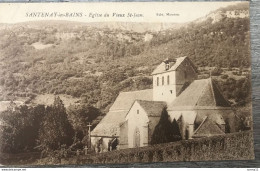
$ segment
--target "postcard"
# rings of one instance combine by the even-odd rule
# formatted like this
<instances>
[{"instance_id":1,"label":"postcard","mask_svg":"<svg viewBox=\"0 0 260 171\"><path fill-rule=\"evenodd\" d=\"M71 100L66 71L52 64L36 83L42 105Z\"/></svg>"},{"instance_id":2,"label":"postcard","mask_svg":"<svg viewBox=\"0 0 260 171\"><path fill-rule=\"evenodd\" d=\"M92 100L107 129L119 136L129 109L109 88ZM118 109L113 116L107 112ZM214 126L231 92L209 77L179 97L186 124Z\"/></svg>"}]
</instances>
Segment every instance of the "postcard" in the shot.
<instances>
[{"instance_id":1,"label":"postcard","mask_svg":"<svg viewBox=\"0 0 260 171\"><path fill-rule=\"evenodd\" d=\"M0 165L64 165L142 163L190 161L254 160L254 154L251 87L251 61L250 44L249 1L228 1L226 2L120 2L56 3L0 3Z\"/></svg>"}]
</instances>

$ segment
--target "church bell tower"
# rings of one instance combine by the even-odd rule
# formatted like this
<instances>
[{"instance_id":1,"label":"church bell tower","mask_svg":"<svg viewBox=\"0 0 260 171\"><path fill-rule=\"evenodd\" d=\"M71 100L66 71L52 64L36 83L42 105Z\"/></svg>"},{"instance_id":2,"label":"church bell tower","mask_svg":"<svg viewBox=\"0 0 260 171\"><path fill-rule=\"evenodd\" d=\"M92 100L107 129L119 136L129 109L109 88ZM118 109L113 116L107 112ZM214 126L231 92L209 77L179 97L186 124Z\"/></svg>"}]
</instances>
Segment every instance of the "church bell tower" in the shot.
<instances>
[{"instance_id":1,"label":"church bell tower","mask_svg":"<svg viewBox=\"0 0 260 171\"><path fill-rule=\"evenodd\" d=\"M153 72L152 74L153 78L153 100L156 101L164 101L168 104L169 104L182 92L186 85L196 79L197 79L197 72L195 67L191 61L186 57L179 57L181 58L171 59L167 59L162 62Z\"/></svg>"}]
</instances>

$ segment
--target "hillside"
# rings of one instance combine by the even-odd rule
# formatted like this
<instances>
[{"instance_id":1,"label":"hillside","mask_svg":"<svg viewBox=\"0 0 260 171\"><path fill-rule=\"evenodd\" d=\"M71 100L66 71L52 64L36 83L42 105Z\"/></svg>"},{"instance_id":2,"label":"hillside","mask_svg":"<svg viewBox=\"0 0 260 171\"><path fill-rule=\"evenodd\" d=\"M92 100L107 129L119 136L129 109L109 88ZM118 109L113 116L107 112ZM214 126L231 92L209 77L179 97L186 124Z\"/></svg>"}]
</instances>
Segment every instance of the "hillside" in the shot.
<instances>
[{"instance_id":1,"label":"hillside","mask_svg":"<svg viewBox=\"0 0 260 171\"><path fill-rule=\"evenodd\" d=\"M151 71L165 58L175 58L181 56L188 56L199 68L201 78L208 77L210 72L216 72L215 77L227 98L235 105L244 105L250 97L250 81L249 20L248 16L242 17L232 17L223 15L227 10L219 9L205 18L188 24L183 24L181 28L173 23L162 29L155 23L157 30L148 29L154 25L138 23L124 27L122 23L99 26L95 24L89 25L85 23L69 22L39 22L12 24L2 24L0 31L0 100L21 99L28 104L32 102L40 102L35 97L47 94L60 94L75 99L70 101L86 103L106 111L114 100L120 91L140 90L152 87ZM241 13L248 12L248 7L242 5L237 7L231 7L233 11L239 9ZM219 19L213 22L212 14L221 14ZM206 67L216 67L211 70ZM143 29L136 29L138 25Z\"/></svg>"}]
</instances>

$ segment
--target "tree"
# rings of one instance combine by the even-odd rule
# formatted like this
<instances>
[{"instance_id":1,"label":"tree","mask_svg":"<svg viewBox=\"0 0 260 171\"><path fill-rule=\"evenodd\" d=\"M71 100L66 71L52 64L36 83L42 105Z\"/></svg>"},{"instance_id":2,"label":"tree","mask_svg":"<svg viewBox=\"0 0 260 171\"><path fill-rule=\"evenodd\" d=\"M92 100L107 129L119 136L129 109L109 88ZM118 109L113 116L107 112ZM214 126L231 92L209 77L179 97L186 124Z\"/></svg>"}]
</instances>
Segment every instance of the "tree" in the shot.
<instances>
[{"instance_id":1,"label":"tree","mask_svg":"<svg viewBox=\"0 0 260 171\"><path fill-rule=\"evenodd\" d=\"M181 135L178 123L177 122L175 118L172 123L172 128L173 132L172 133L173 137L173 141L180 141L182 139L181 136Z\"/></svg>"},{"instance_id":2,"label":"tree","mask_svg":"<svg viewBox=\"0 0 260 171\"><path fill-rule=\"evenodd\" d=\"M68 120L66 110L62 101L57 95L54 100L54 104L49 107L46 108L46 114L43 119L40 130L39 135L39 139L38 144L39 142L39 148L43 151L53 151L58 149L64 144L68 146L72 144L73 140L74 132L71 125Z\"/></svg>"},{"instance_id":3,"label":"tree","mask_svg":"<svg viewBox=\"0 0 260 171\"><path fill-rule=\"evenodd\" d=\"M159 122L156 126L153 133L151 141L151 144L155 144L166 143L180 140L180 133L177 122L176 121L172 123L169 121L168 117L168 113L165 107L162 112L161 117Z\"/></svg>"},{"instance_id":4,"label":"tree","mask_svg":"<svg viewBox=\"0 0 260 171\"><path fill-rule=\"evenodd\" d=\"M218 76L223 72L221 68L220 67L216 67L211 73L212 76Z\"/></svg>"},{"instance_id":5,"label":"tree","mask_svg":"<svg viewBox=\"0 0 260 171\"><path fill-rule=\"evenodd\" d=\"M1 126L2 128L0 134L0 151L8 153L13 153L18 152L18 150L17 146L19 146L19 142L17 142L17 135L18 137L20 132L21 126L21 121L19 117L19 113L17 110L15 111L9 109L7 110L2 112L0 116L0 118L2 126Z\"/></svg>"},{"instance_id":6,"label":"tree","mask_svg":"<svg viewBox=\"0 0 260 171\"><path fill-rule=\"evenodd\" d=\"M29 107L25 105L22 106L14 108L10 106L8 110L3 112L0 116L1 116L0 120L3 122L3 126L0 133L1 136L0 141L1 148L0 151L6 152L9 153L14 153L26 151L34 151L34 149L36 145L36 141L38 137L39 127L40 124L45 112L45 108L43 105L39 105L35 107Z\"/></svg>"},{"instance_id":7,"label":"tree","mask_svg":"<svg viewBox=\"0 0 260 171\"><path fill-rule=\"evenodd\" d=\"M75 137L73 138L77 138L82 139L85 135L86 137L87 129L88 129L87 127L88 123L92 123L94 119L95 119L102 114L101 113L100 110L90 105L82 104L84 105L79 105L69 106L68 111L68 119L72 126L75 132Z\"/></svg>"}]
</instances>

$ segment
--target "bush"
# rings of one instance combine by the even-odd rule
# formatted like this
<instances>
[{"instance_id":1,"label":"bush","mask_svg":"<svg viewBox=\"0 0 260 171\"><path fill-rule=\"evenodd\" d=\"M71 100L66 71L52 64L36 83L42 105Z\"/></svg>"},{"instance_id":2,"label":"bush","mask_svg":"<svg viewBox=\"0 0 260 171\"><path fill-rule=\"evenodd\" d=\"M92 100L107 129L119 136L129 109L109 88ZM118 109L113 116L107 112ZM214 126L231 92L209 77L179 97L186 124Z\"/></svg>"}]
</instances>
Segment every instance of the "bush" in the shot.
<instances>
[{"instance_id":1,"label":"bush","mask_svg":"<svg viewBox=\"0 0 260 171\"><path fill-rule=\"evenodd\" d=\"M36 140L37 140L40 127L40 124L45 114L45 108L43 105L39 105L34 107L29 107L25 105L18 107L16 107L14 111L12 107L0 114L0 120L4 122L6 126L3 127L0 131L0 151L8 153L15 153L29 151L35 151L36 144Z\"/></svg>"},{"instance_id":2,"label":"bush","mask_svg":"<svg viewBox=\"0 0 260 171\"><path fill-rule=\"evenodd\" d=\"M159 144L164 143L177 141L181 140L181 136L179 128L177 123L175 119L174 119L173 123L170 122L168 118L168 113L165 107L162 112L161 117L159 122L156 126L153 133L151 141L151 144Z\"/></svg>"},{"instance_id":3,"label":"bush","mask_svg":"<svg viewBox=\"0 0 260 171\"><path fill-rule=\"evenodd\" d=\"M226 75L222 75L221 78L223 79L227 79L228 77L228 75L224 74Z\"/></svg>"},{"instance_id":4,"label":"bush","mask_svg":"<svg viewBox=\"0 0 260 171\"><path fill-rule=\"evenodd\" d=\"M211 75L214 76L218 76L224 71L220 68L219 67L215 68L212 72L211 70Z\"/></svg>"},{"instance_id":5,"label":"bush","mask_svg":"<svg viewBox=\"0 0 260 171\"><path fill-rule=\"evenodd\" d=\"M39 133L39 148L44 151L45 150L52 151L57 150L64 144L68 146L72 144L73 140L74 132L68 120L66 110L62 101L59 97L55 97L54 102L54 103L51 107L47 107L46 110L46 114L43 119Z\"/></svg>"}]
</instances>

